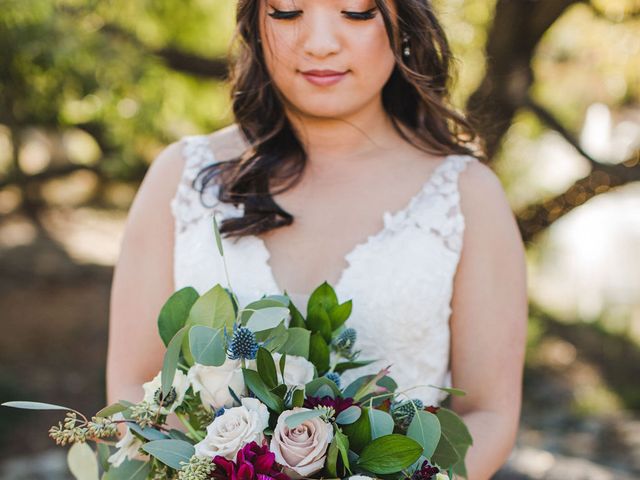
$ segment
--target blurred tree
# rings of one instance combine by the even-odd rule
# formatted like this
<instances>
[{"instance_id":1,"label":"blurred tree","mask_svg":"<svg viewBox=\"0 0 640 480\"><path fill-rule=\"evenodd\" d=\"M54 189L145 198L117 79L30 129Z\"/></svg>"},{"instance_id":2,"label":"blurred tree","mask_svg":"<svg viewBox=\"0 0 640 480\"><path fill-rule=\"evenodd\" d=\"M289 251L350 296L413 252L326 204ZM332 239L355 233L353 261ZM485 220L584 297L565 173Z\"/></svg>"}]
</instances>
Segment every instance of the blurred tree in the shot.
<instances>
[{"instance_id":1,"label":"blurred tree","mask_svg":"<svg viewBox=\"0 0 640 480\"><path fill-rule=\"evenodd\" d=\"M147 0L138 2L85 0L5 0L0 15L0 124L6 126L14 151L4 166L0 162L0 189L12 185L21 187L24 208L39 209L39 186L48 179L82 169L91 171L103 182L115 179L138 182L162 145L186 133L214 130L232 121L226 91L226 51L233 32L233 2L214 0ZM638 17L640 8L639 0L435 0L463 68L455 99L467 108L487 142L488 156L495 159L516 117L527 110L544 126L557 132L591 164L591 172L554 197L540 199L516 212L524 240L531 238L577 206L614 187L640 179L638 151L623 163L606 163L586 152L576 139L586 107L599 98L574 98L572 90L599 65L585 64L577 45L583 44L591 29L605 23L630 40L631 50L625 43L604 45L588 44L598 63L610 63L600 77L622 74L625 84L624 95L607 103L638 104L638 70L625 65L640 61ZM51 159L46 169L25 171L19 155L25 134L35 127L56 135L72 129L88 133L98 146L102 157L98 164L65 158ZM568 14L579 9L581 14L568 25L559 25ZM568 77L574 84L561 84ZM559 28L564 35L553 34ZM559 93L558 82L565 88Z\"/></svg>"}]
</instances>

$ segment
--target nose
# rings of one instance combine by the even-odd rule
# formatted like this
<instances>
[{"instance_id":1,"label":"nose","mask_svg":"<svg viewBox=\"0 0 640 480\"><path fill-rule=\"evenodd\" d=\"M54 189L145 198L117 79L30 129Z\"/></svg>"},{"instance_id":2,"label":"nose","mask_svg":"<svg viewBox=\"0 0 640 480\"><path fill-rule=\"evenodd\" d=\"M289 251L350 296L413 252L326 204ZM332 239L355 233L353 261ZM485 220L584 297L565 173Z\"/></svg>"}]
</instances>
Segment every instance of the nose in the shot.
<instances>
[{"instance_id":1,"label":"nose","mask_svg":"<svg viewBox=\"0 0 640 480\"><path fill-rule=\"evenodd\" d=\"M317 13L308 16L303 24L302 41L304 53L310 56L321 58L340 52L341 44L335 29L336 25L335 19L330 18L330 15Z\"/></svg>"}]
</instances>

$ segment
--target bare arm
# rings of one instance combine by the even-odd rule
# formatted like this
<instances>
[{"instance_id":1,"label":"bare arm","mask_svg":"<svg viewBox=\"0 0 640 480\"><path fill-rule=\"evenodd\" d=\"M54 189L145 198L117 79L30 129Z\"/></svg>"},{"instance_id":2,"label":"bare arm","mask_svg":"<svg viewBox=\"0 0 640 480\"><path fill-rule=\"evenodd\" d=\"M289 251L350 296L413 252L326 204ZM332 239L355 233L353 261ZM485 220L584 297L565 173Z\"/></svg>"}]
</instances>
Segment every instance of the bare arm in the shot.
<instances>
[{"instance_id":1,"label":"bare arm","mask_svg":"<svg viewBox=\"0 0 640 480\"><path fill-rule=\"evenodd\" d=\"M149 381L160 371L165 349L157 331L157 318L162 305L174 291L173 276L174 221L169 204L175 194L184 165L179 143L173 143L163 150L150 167L136 195L129 212L121 245L120 255L114 271L111 291L109 321L109 337L106 375L108 404L123 400L137 402L143 399L142 383Z\"/></svg>"},{"instance_id":2,"label":"bare arm","mask_svg":"<svg viewBox=\"0 0 640 480\"><path fill-rule=\"evenodd\" d=\"M464 246L454 284L451 324L452 349L451 354L453 385L466 391L466 397L452 397L452 409L462 416L469 429L474 441L467 454L467 469L470 480L487 480L504 464L515 443L520 418L522 375L524 359L528 310L524 246L514 217L499 180L489 167L479 163L471 163L460 176L460 193L465 222Z\"/></svg>"}]
</instances>

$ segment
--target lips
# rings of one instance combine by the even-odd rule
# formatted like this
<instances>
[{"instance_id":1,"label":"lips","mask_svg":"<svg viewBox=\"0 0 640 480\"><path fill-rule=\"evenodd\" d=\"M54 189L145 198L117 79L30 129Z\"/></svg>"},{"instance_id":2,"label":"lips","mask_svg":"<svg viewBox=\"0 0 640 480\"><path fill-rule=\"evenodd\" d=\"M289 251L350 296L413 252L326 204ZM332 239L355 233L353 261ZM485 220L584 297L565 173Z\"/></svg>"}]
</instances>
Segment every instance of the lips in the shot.
<instances>
[{"instance_id":1,"label":"lips","mask_svg":"<svg viewBox=\"0 0 640 480\"><path fill-rule=\"evenodd\" d=\"M333 85L341 81L345 77L348 72L343 72L327 69L322 70L310 70L301 72L305 79L312 84L318 86L328 86Z\"/></svg>"}]
</instances>

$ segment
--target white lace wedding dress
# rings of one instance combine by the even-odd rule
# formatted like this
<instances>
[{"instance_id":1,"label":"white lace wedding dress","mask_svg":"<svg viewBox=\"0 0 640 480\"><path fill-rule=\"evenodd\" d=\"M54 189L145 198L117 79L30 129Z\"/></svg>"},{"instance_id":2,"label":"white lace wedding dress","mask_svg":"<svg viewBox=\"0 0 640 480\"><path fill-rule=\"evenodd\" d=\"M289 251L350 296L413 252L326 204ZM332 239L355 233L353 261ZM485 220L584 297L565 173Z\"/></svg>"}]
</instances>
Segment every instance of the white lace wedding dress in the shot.
<instances>
[{"instance_id":1,"label":"white lace wedding dress","mask_svg":"<svg viewBox=\"0 0 640 480\"><path fill-rule=\"evenodd\" d=\"M394 213L385 212L383 229L355 247L345 257L348 264L334 288L341 303L352 298L353 308L347 324L357 330L357 349L362 351L361 359L379 359L369 366L345 372L342 379L346 384L362 374L376 372L382 367L391 365L391 375L397 382L400 390L420 385L452 386L449 367L450 341L449 325L453 280L461 253L464 223L459 200L458 175L474 157L463 155L450 155L437 167L418 193L413 196L405 208ZM217 283L227 287L223 264L215 244L212 215L215 210L218 222L229 216L242 216L243 208L216 201L216 188L210 187L204 201L214 208L206 208L201 204L198 192L192 188L192 182L201 168L216 161L209 135L194 135L181 138L182 151L186 161L182 179L171 205L175 220L174 282L176 290L192 285L201 295ZM269 253L263 241L257 236L246 236L237 241L222 239L232 286L243 306L265 294L281 294L268 263ZM422 399L426 405L438 405L447 394L433 388L423 387L411 391L411 397ZM288 292L293 302L304 315L309 292Z\"/></svg>"}]
</instances>

